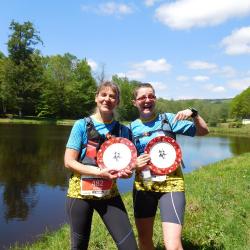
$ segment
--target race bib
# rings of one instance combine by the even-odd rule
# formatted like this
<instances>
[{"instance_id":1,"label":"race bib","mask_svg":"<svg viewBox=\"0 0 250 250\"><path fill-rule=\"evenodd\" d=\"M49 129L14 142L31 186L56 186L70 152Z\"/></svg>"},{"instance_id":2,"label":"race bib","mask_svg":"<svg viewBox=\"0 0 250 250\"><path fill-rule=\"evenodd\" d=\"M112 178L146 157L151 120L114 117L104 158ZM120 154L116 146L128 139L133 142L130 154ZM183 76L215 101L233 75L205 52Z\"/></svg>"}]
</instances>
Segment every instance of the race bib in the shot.
<instances>
[{"instance_id":1,"label":"race bib","mask_svg":"<svg viewBox=\"0 0 250 250\"><path fill-rule=\"evenodd\" d=\"M151 178L152 182L162 182L166 180L167 178L167 176L165 175L153 175L152 173Z\"/></svg>"},{"instance_id":2,"label":"race bib","mask_svg":"<svg viewBox=\"0 0 250 250\"><path fill-rule=\"evenodd\" d=\"M90 195L90 196L103 197L107 195L109 195L113 185L113 181L112 180L97 178L90 176L81 176L81 195L87 196Z\"/></svg>"}]
</instances>

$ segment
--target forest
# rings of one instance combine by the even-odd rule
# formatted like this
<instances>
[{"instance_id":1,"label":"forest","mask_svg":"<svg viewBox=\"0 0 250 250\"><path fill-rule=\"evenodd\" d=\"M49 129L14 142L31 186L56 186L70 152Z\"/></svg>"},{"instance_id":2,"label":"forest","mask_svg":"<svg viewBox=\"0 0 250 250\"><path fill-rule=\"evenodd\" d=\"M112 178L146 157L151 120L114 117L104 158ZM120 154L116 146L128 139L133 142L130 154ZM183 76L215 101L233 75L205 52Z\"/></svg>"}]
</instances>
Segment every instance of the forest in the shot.
<instances>
[{"instance_id":1,"label":"forest","mask_svg":"<svg viewBox=\"0 0 250 250\"><path fill-rule=\"evenodd\" d=\"M70 53L66 53L62 55L43 56L37 47L43 44L42 39L32 23L28 21L21 24L13 20L9 25L10 33L7 43L8 55L4 55L0 50L0 117L19 117L23 118L28 117L55 119L76 119L89 115L95 106L94 99L96 89L99 83L105 79L105 74L104 70L98 75L93 74L86 58L80 59ZM174 112L190 107L195 107L209 124L211 126L230 121L240 121L243 119L250 118L250 86L241 93L231 99L216 99L168 100L159 98L157 104L157 108L159 112ZM116 116L122 121L131 121L137 117L136 109L132 106L132 94L133 90L140 82L123 78L113 75L112 80L118 84L121 90L121 99Z\"/></svg>"}]
</instances>

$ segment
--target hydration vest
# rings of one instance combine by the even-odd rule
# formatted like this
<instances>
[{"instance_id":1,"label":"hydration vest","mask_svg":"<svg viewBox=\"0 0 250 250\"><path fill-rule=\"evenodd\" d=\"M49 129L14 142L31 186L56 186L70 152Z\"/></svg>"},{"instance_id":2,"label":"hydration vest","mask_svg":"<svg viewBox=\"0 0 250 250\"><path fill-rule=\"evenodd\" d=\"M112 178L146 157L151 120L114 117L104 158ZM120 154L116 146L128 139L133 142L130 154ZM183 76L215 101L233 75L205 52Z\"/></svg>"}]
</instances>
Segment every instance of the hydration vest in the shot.
<instances>
[{"instance_id":1,"label":"hydration vest","mask_svg":"<svg viewBox=\"0 0 250 250\"><path fill-rule=\"evenodd\" d=\"M161 118L161 128L151 131L142 133L136 136L133 136L133 141L137 148L141 148L139 146L139 139L143 137L152 135L154 133L161 131L165 134L164 135L172 138L176 140L176 135L172 130L171 126L169 122L166 114L164 113L165 114L160 114ZM132 132L131 124L129 125L131 130ZM138 152L141 153L143 152Z\"/></svg>"},{"instance_id":2,"label":"hydration vest","mask_svg":"<svg viewBox=\"0 0 250 250\"><path fill-rule=\"evenodd\" d=\"M154 133L161 131L165 134L163 135L173 138L175 141L176 139L176 133L174 133L167 117L166 113L162 114L160 114L161 120L161 128L151 131L142 133L137 136L133 136L133 141L137 149L141 148L140 147L140 144L139 139L145 136L149 136L153 134ZM184 169L185 166L183 161L181 161L181 164ZM131 124L129 125L131 130L132 132ZM137 153L143 153L138 150L139 152Z\"/></svg>"},{"instance_id":3,"label":"hydration vest","mask_svg":"<svg viewBox=\"0 0 250 250\"><path fill-rule=\"evenodd\" d=\"M101 146L104 142L112 137L121 137L122 135L122 127L119 122L116 122L114 126L111 131L109 131L106 135L102 135L96 130L92 120L90 117L85 117L84 119L86 123L87 135L87 144L83 144L82 148L86 148L86 152L85 156L81 161L81 163L88 165L97 166L96 158L98 150L99 150Z\"/></svg>"}]
</instances>

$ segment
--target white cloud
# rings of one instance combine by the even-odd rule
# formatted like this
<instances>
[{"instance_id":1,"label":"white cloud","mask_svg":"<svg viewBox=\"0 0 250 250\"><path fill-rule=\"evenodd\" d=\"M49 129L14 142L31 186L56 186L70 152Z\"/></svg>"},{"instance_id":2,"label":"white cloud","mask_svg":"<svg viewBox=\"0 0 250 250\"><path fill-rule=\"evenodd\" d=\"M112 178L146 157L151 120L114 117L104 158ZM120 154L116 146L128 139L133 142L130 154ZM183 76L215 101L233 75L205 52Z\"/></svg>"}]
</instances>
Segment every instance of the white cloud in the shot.
<instances>
[{"instance_id":1,"label":"white cloud","mask_svg":"<svg viewBox=\"0 0 250 250\"><path fill-rule=\"evenodd\" d=\"M226 89L222 86L216 86L218 87L214 87L212 91L215 92L224 92L225 90Z\"/></svg>"},{"instance_id":2,"label":"white cloud","mask_svg":"<svg viewBox=\"0 0 250 250\"><path fill-rule=\"evenodd\" d=\"M133 8L130 6L126 4L121 4L114 2L105 2L107 3L96 5L98 6L85 5L81 5L81 10L85 12L91 11L92 12L96 14L107 15L113 15L117 17L121 17L123 15L127 15L133 13Z\"/></svg>"},{"instance_id":3,"label":"white cloud","mask_svg":"<svg viewBox=\"0 0 250 250\"><path fill-rule=\"evenodd\" d=\"M126 74L122 72L119 72L115 74L120 78L125 78L126 76Z\"/></svg>"},{"instance_id":4,"label":"white cloud","mask_svg":"<svg viewBox=\"0 0 250 250\"><path fill-rule=\"evenodd\" d=\"M225 53L230 55L249 54L250 54L250 26L246 27L243 27L237 30L233 31L231 35L226 37L222 40L221 44L225 49Z\"/></svg>"},{"instance_id":5,"label":"white cloud","mask_svg":"<svg viewBox=\"0 0 250 250\"><path fill-rule=\"evenodd\" d=\"M124 4L120 4L113 2L108 2L104 4L100 4L98 8L99 12L105 15L122 15L131 14L133 12L132 8L128 5Z\"/></svg>"},{"instance_id":6,"label":"white cloud","mask_svg":"<svg viewBox=\"0 0 250 250\"><path fill-rule=\"evenodd\" d=\"M90 66L93 71L94 71L98 68L98 64L92 59L87 59L87 62L89 66Z\"/></svg>"},{"instance_id":7,"label":"white cloud","mask_svg":"<svg viewBox=\"0 0 250 250\"><path fill-rule=\"evenodd\" d=\"M217 65L212 63L209 63L205 61L200 61L196 60L198 61L191 61L187 62L187 64L190 69L197 70L212 70L217 68Z\"/></svg>"},{"instance_id":8,"label":"white cloud","mask_svg":"<svg viewBox=\"0 0 250 250\"><path fill-rule=\"evenodd\" d=\"M144 71L153 73L164 72L169 72L171 68L171 65L163 58L156 60L147 60L140 63L137 63L133 65L133 68L140 71Z\"/></svg>"},{"instance_id":9,"label":"white cloud","mask_svg":"<svg viewBox=\"0 0 250 250\"><path fill-rule=\"evenodd\" d=\"M144 0L144 4L149 7L153 6L155 3L159 1L160 0Z\"/></svg>"},{"instance_id":10,"label":"white cloud","mask_svg":"<svg viewBox=\"0 0 250 250\"><path fill-rule=\"evenodd\" d=\"M132 69L128 71L125 75L130 79L133 79L140 80L146 77L147 74L152 73L166 73L170 71L171 67L171 65L163 58L156 60L146 60L142 62L132 64L131 67Z\"/></svg>"},{"instance_id":11,"label":"white cloud","mask_svg":"<svg viewBox=\"0 0 250 250\"><path fill-rule=\"evenodd\" d=\"M229 82L229 86L233 89L239 90L240 91L244 90L249 87L250 87L250 78L243 78L241 79L236 79Z\"/></svg>"},{"instance_id":12,"label":"white cloud","mask_svg":"<svg viewBox=\"0 0 250 250\"><path fill-rule=\"evenodd\" d=\"M170 27L174 29L189 29L193 27L198 27L213 26L222 23L231 18L244 16L250 13L250 4L249 0L186 0L181 0L163 4L158 8L157 7L155 14L156 18L165 25Z\"/></svg>"},{"instance_id":13,"label":"white cloud","mask_svg":"<svg viewBox=\"0 0 250 250\"><path fill-rule=\"evenodd\" d=\"M197 99L197 96L185 95L180 95L175 98L173 99L178 100L186 100L193 99ZM205 99L203 97L199 96L198 98Z\"/></svg>"},{"instance_id":14,"label":"white cloud","mask_svg":"<svg viewBox=\"0 0 250 250\"><path fill-rule=\"evenodd\" d=\"M207 76L204 76L200 75L198 76L194 76L193 79L195 81L203 82L208 80L211 79Z\"/></svg>"},{"instance_id":15,"label":"white cloud","mask_svg":"<svg viewBox=\"0 0 250 250\"><path fill-rule=\"evenodd\" d=\"M180 75L181 76L177 76L176 80L179 81L183 82L184 81L188 81L189 79L189 77L188 76Z\"/></svg>"},{"instance_id":16,"label":"white cloud","mask_svg":"<svg viewBox=\"0 0 250 250\"><path fill-rule=\"evenodd\" d=\"M143 80L141 79L145 78L145 73L143 71L135 70L131 70L129 71L125 74L127 78L129 78L131 80Z\"/></svg>"},{"instance_id":17,"label":"white cloud","mask_svg":"<svg viewBox=\"0 0 250 250\"><path fill-rule=\"evenodd\" d=\"M220 69L220 74L225 77L229 78L234 77L237 73L235 69L233 67L229 66L225 66Z\"/></svg>"},{"instance_id":18,"label":"white cloud","mask_svg":"<svg viewBox=\"0 0 250 250\"><path fill-rule=\"evenodd\" d=\"M167 85L161 82L151 82L151 83L156 91L156 92L159 91L167 90Z\"/></svg>"},{"instance_id":19,"label":"white cloud","mask_svg":"<svg viewBox=\"0 0 250 250\"><path fill-rule=\"evenodd\" d=\"M225 92L226 88L225 90L225 87L221 86L218 86L214 84L208 84L204 86L205 88L206 89L212 92Z\"/></svg>"}]
</instances>

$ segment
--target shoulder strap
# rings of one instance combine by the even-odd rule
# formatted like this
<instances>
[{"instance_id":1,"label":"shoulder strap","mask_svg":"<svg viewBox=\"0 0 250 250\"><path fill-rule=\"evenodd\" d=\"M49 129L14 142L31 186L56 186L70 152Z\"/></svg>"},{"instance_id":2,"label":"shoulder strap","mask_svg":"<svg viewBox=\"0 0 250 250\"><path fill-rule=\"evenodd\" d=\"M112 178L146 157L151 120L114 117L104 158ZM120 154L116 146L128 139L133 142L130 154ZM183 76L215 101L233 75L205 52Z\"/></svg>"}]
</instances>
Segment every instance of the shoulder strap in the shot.
<instances>
[{"instance_id":1,"label":"shoulder strap","mask_svg":"<svg viewBox=\"0 0 250 250\"><path fill-rule=\"evenodd\" d=\"M87 132L89 132L89 130L91 130L94 126L92 119L89 117L84 117L84 119L86 123Z\"/></svg>"},{"instance_id":2,"label":"shoulder strap","mask_svg":"<svg viewBox=\"0 0 250 250\"><path fill-rule=\"evenodd\" d=\"M127 127L128 127L129 138L128 139L132 141L133 143L134 141L134 136L132 132L132 127L130 122Z\"/></svg>"},{"instance_id":3,"label":"shoulder strap","mask_svg":"<svg viewBox=\"0 0 250 250\"><path fill-rule=\"evenodd\" d=\"M110 134L116 136L117 137L121 136L121 128L122 130L121 126L122 127L118 121L117 120L113 128L111 129Z\"/></svg>"}]
</instances>

